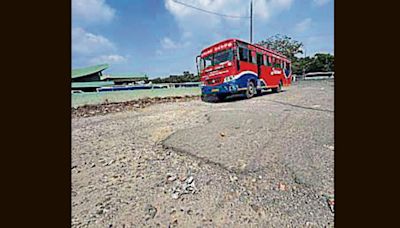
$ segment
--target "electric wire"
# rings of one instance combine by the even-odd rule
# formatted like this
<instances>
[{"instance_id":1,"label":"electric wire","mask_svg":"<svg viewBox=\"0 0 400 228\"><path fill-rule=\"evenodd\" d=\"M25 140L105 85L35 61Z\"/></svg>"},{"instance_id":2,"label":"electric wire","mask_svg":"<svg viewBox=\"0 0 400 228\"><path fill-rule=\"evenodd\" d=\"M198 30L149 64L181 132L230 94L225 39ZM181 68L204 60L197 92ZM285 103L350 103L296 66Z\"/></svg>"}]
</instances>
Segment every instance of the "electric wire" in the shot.
<instances>
[{"instance_id":1,"label":"electric wire","mask_svg":"<svg viewBox=\"0 0 400 228\"><path fill-rule=\"evenodd\" d=\"M231 15L222 14L215 12L210 11L199 8L195 6L190 5L182 2L180 2L176 0L171 0L174 2L178 4L184 5L184 6L198 10L204 12L220 16L234 18L244 19L248 19L251 17L247 16L243 16Z\"/></svg>"}]
</instances>

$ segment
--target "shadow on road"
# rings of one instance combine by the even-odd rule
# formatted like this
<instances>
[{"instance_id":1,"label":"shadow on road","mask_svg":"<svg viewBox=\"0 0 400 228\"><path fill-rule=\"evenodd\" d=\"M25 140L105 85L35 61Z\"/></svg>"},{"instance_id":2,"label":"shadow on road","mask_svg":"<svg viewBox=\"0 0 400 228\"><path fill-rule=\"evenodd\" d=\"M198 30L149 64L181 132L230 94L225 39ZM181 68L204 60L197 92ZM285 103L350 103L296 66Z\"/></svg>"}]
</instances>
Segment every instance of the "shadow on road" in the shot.
<instances>
[{"instance_id":1,"label":"shadow on road","mask_svg":"<svg viewBox=\"0 0 400 228\"><path fill-rule=\"evenodd\" d=\"M248 100L244 94L236 94L234 95L228 96L228 97L221 101L222 100L219 100L215 97L208 98L208 102L217 103L222 103L237 102L245 100ZM264 91L266 92L262 92L262 93L255 96L253 98L259 97L267 95L275 94L274 92L270 91ZM287 90L283 90L279 93L282 93L286 91Z\"/></svg>"}]
</instances>

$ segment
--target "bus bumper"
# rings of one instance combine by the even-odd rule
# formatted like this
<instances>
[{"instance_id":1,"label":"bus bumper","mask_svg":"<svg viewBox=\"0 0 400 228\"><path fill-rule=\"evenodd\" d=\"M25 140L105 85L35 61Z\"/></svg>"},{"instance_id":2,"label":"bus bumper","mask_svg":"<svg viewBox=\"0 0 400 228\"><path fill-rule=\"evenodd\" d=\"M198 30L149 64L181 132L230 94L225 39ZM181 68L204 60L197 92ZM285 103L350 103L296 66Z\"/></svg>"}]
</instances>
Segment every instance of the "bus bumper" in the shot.
<instances>
[{"instance_id":1,"label":"bus bumper","mask_svg":"<svg viewBox=\"0 0 400 228\"><path fill-rule=\"evenodd\" d=\"M228 82L227 83L223 83L219 85L213 86L202 86L201 91L202 91L202 95L227 95L236 93L240 90L238 85L236 83L232 83Z\"/></svg>"}]
</instances>

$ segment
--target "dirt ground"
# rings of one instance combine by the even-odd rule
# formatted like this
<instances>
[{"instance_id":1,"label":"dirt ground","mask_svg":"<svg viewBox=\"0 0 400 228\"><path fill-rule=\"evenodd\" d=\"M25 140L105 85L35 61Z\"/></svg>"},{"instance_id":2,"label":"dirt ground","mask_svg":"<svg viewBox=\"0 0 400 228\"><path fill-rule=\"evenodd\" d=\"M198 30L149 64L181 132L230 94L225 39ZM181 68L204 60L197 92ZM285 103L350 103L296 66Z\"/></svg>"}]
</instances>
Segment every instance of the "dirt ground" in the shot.
<instances>
[{"instance_id":1,"label":"dirt ground","mask_svg":"<svg viewBox=\"0 0 400 228\"><path fill-rule=\"evenodd\" d=\"M232 98L225 102L217 103L205 103L198 99L185 102L156 104L148 107L94 116L72 118L72 227L79 227L267 227L334 227L334 80L319 80L315 81L301 81L277 94L269 92L251 99Z\"/></svg>"}]
</instances>

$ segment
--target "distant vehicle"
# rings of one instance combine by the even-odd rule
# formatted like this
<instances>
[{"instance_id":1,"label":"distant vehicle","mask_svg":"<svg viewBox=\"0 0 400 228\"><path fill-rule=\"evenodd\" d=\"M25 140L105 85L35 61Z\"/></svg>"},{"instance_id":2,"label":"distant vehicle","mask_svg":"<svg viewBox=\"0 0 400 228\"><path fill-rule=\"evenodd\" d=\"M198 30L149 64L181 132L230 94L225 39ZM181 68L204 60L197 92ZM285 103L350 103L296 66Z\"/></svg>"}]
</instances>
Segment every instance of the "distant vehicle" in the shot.
<instances>
[{"instance_id":1,"label":"distant vehicle","mask_svg":"<svg viewBox=\"0 0 400 228\"><path fill-rule=\"evenodd\" d=\"M256 45L251 44L237 39L227 39L204 49L198 57L197 55L196 62L198 71L202 85L201 91L203 100L207 100L206 97L211 96L216 96L219 100L223 100L229 95L241 93L245 94L248 99L255 95L260 94L263 90L270 89L274 92L280 92L283 86L290 86L292 78L291 61L281 54L275 51Z\"/></svg>"}]
</instances>

